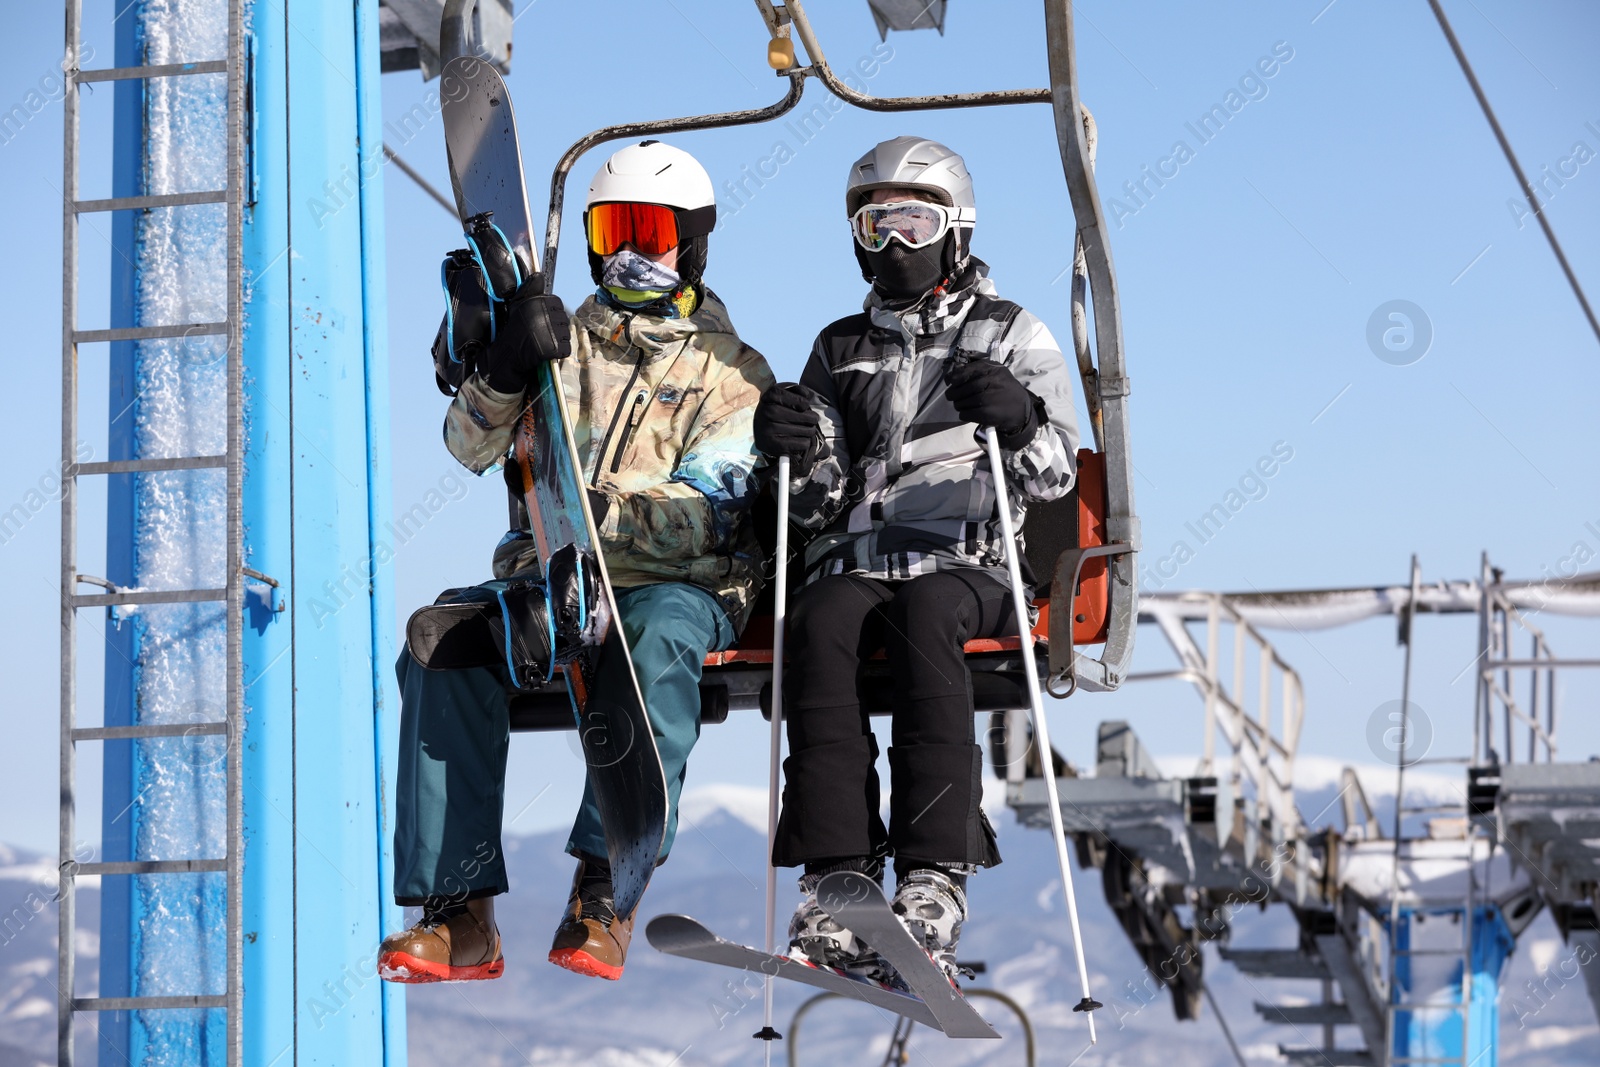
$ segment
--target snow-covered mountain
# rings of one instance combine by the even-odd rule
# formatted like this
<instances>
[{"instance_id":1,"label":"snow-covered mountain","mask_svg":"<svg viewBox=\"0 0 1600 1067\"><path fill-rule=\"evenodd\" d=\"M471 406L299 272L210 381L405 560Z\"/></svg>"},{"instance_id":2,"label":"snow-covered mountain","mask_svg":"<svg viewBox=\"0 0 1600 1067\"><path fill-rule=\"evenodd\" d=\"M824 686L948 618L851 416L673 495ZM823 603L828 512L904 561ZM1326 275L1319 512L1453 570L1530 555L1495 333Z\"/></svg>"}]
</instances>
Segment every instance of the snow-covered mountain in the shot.
<instances>
[{"instance_id":1,"label":"snow-covered mountain","mask_svg":"<svg viewBox=\"0 0 1600 1067\"><path fill-rule=\"evenodd\" d=\"M492 983L415 987L408 994L411 1063L419 1066L708 1067L754 1062L761 1048L750 1036L762 1025L760 987L735 972L659 955L639 936L623 981L612 983L571 975L543 959L567 892L572 862L560 852L565 834L545 833L506 840L512 887L497 911L509 961L505 977ZM989 965L978 985L1006 992L1025 1008L1037 1032L1040 1062L1069 1063L1085 1048L1085 1026L1070 1010L1079 993L1058 878L1045 834L1020 829L1002 807L992 804L1006 862L975 877L962 957ZM765 793L731 786L706 786L686 795L682 829L671 861L660 870L645 901L646 915L675 911L696 915L730 938L759 944L763 929ZM1097 871L1076 877L1094 994L1107 1005L1098 1015L1101 1042L1076 1062L1124 1067L1227 1067L1234 1062L1210 1009L1196 1022L1176 1023L1166 992L1154 989L1103 900ZM1504 985L1501 1054L1519 1067L1570 1067L1591 1063L1600 1033L1580 981L1560 981L1562 962L1571 956L1545 916L1524 934ZM53 1063L55 918L50 908L0 939L0 1067ZM1320 1034L1260 1022L1252 1002L1305 1003L1318 995L1314 983L1247 979L1207 951L1207 978L1248 1061L1266 1067L1278 1062L1277 1045L1314 1045ZM832 1001L806 1016L797 1063L811 1066L880 1063L892 1024L868 1007ZM1005 1037L1001 1042L954 1042L921 1030L911 1044L918 1067L1022 1062L1021 1034L1014 1020L993 1002L979 1005ZM0 851L0 900L10 914L31 892L51 895L54 865L40 857ZM1234 945L1291 947L1296 931L1284 908L1238 914ZM779 982L776 1019L782 1033L811 990ZM80 897L84 931L93 930L98 910L94 891L86 888ZM781 924L796 896L787 877L780 886ZM80 952L92 973L95 939L80 931ZM1308 816L1317 810L1321 790L1301 800ZM1526 989L1534 979L1545 983L1537 1001ZM80 976L80 991L93 988L92 974ZM1345 1045L1357 1041L1353 1031L1340 1030Z\"/></svg>"},{"instance_id":2,"label":"snow-covered mountain","mask_svg":"<svg viewBox=\"0 0 1600 1067\"><path fill-rule=\"evenodd\" d=\"M57 867L50 858L0 845L0 1067L43 1067L56 1062L57 1012L57 912L54 902L57 890ZM83 878L77 896L80 917L89 921L80 924L77 937L78 987L80 994L95 987L99 950L97 934L99 906L97 879ZM86 1018L78 1031L79 1047L92 1047L92 1026Z\"/></svg>"}]
</instances>

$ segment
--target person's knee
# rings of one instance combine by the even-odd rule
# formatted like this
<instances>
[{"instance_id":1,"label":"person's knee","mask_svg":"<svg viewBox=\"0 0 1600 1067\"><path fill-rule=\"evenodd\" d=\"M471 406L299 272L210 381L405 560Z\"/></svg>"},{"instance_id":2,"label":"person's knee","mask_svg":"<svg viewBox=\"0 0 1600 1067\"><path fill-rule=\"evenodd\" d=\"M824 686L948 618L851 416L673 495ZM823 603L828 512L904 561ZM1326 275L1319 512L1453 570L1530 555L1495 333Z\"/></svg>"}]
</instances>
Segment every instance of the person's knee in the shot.
<instances>
[{"instance_id":1,"label":"person's knee","mask_svg":"<svg viewBox=\"0 0 1600 1067\"><path fill-rule=\"evenodd\" d=\"M619 606L630 652L636 665L654 663L656 671L670 670L681 662L698 665L711 646L716 634L716 621L711 611L717 608L704 593L682 587L650 587L652 596L644 597L635 595Z\"/></svg>"},{"instance_id":2,"label":"person's knee","mask_svg":"<svg viewBox=\"0 0 1600 1067\"><path fill-rule=\"evenodd\" d=\"M832 635L841 639L854 636L846 633L851 628L849 623L864 615L864 611L853 610L860 595L853 587L852 579L843 575L831 575L823 578L800 589L795 595L788 612L788 628L791 635L800 641L811 641Z\"/></svg>"},{"instance_id":3,"label":"person's knee","mask_svg":"<svg viewBox=\"0 0 1600 1067\"><path fill-rule=\"evenodd\" d=\"M968 625L972 598L964 584L942 573L934 573L910 580L899 587L889 608L891 620L894 624L890 635L897 633L914 646L929 641L948 641L962 639Z\"/></svg>"}]
</instances>

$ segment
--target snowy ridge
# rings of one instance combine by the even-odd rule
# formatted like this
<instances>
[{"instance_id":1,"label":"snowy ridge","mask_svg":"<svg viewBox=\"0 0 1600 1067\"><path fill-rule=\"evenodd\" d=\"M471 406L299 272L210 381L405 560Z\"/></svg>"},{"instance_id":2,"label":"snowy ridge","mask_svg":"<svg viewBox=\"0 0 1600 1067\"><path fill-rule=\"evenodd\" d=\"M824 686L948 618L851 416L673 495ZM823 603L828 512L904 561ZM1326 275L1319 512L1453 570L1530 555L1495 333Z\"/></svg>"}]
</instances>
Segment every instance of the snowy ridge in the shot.
<instances>
[{"instance_id":1,"label":"snowy ridge","mask_svg":"<svg viewBox=\"0 0 1600 1067\"><path fill-rule=\"evenodd\" d=\"M768 791L764 788L724 783L703 785L686 789L680 799L679 814L681 829L692 829L708 823L719 815L728 817L763 835L767 833L768 813Z\"/></svg>"},{"instance_id":2,"label":"snowy ridge","mask_svg":"<svg viewBox=\"0 0 1600 1067\"><path fill-rule=\"evenodd\" d=\"M1344 768L1352 769L1373 806L1394 800L1397 771L1393 765L1377 763L1358 763L1327 757L1301 755L1296 757L1294 765L1294 783L1295 791L1308 818L1314 822L1317 809L1339 792ZM1405 788L1409 803L1428 802L1443 804L1464 801L1466 779L1464 767L1449 772L1433 769L1408 768L1405 775ZM1200 758L1190 755L1156 756L1156 763L1167 777L1180 778L1194 775ZM1225 773L1225 763L1218 761L1219 776Z\"/></svg>"}]
</instances>

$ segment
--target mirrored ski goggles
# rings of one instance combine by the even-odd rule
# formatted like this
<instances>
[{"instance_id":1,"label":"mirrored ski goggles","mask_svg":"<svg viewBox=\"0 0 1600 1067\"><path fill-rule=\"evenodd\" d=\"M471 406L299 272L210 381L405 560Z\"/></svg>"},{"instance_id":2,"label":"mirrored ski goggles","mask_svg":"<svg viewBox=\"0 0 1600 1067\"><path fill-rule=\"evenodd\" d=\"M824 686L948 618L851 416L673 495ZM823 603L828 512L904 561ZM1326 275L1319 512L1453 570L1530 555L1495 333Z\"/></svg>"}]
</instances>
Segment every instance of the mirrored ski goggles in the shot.
<instances>
[{"instance_id":1,"label":"mirrored ski goggles","mask_svg":"<svg viewBox=\"0 0 1600 1067\"><path fill-rule=\"evenodd\" d=\"M662 205L630 202L614 202L592 204L585 213L586 233L589 246L597 255L606 256L614 254L625 244L630 244L640 253L650 256L662 255L679 245L680 237L677 213L673 208Z\"/></svg>"},{"instance_id":2,"label":"mirrored ski goggles","mask_svg":"<svg viewBox=\"0 0 1600 1067\"><path fill-rule=\"evenodd\" d=\"M890 203L863 205L852 217L852 231L857 242L868 251L876 252L886 247L891 239L897 238L910 249L921 249L941 240L953 225L974 225L975 209L950 208L940 204L917 200L907 200Z\"/></svg>"}]
</instances>

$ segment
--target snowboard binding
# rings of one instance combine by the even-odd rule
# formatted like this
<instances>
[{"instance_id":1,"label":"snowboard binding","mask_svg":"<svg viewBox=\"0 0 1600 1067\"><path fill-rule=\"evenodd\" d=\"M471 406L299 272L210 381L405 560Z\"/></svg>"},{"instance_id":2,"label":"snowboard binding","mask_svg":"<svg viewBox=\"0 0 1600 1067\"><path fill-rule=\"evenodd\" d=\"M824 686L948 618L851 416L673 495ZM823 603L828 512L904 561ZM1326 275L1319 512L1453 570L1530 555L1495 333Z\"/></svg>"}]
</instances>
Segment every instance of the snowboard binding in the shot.
<instances>
[{"instance_id":1,"label":"snowboard binding","mask_svg":"<svg viewBox=\"0 0 1600 1067\"><path fill-rule=\"evenodd\" d=\"M566 664L599 643L598 568L571 544L552 555L544 576L526 575L442 592L434 604L415 611L407 624L407 646L412 656L426 669L443 670L503 666L517 689L535 688L552 680L556 666Z\"/></svg>"}]
</instances>

